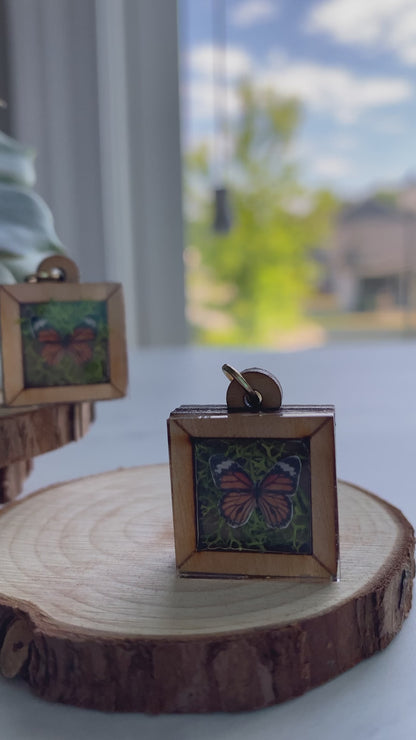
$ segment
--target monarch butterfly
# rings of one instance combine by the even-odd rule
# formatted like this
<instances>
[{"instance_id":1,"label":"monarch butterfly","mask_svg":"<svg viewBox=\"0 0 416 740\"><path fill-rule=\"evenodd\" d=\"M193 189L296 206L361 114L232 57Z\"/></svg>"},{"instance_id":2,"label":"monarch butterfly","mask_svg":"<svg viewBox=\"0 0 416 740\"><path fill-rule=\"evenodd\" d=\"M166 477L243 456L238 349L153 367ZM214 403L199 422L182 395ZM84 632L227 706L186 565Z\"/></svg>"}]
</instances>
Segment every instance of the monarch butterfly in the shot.
<instances>
[{"instance_id":1,"label":"monarch butterfly","mask_svg":"<svg viewBox=\"0 0 416 740\"><path fill-rule=\"evenodd\" d=\"M71 334L62 335L45 319L37 317L32 317L31 322L32 332L34 336L40 344L40 353L43 360L50 366L57 366L65 356L71 357L77 365L82 365L92 359L93 355L93 348L92 344L97 335L97 325L95 320L90 317L86 317L81 324L76 327Z\"/></svg>"},{"instance_id":2,"label":"monarch butterfly","mask_svg":"<svg viewBox=\"0 0 416 740\"><path fill-rule=\"evenodd\" d=\"M210 468L215 485L223 494L219 504L220 511L229 526L235 528L244 526L249 520L254 510L258 507L268 528L286 528L291 522L293 515L293 506L292 499L298 488L301 469L301 462L298 456L289 456L277 462L259 482L254 482L241 466L237 462L218 453L210 458Z\"/></svg>"}]
</instances>

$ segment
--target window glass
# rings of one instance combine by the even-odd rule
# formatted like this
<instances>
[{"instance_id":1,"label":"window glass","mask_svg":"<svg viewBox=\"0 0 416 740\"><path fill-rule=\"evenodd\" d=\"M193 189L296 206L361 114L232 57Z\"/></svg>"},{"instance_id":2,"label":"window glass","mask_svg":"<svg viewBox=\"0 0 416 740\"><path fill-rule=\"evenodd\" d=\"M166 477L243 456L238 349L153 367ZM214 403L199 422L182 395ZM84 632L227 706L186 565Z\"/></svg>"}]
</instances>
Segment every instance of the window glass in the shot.
<instances>
[{"instance_id":1,"label":"window glass","mask_svg":"<svg viewBox=\"0 0 416 740\"><path fill-rule=\"evenodd\" d=\"M416 152L414 132L416 109L414 70L416 63L416 4L407 0L372 3L348 0L180 0L181 87L186 235L185 253L188 315L195 342L260 345L278 348L307 347L345 338L400 337L416 329Z\"/></svg>"}]
</instances>

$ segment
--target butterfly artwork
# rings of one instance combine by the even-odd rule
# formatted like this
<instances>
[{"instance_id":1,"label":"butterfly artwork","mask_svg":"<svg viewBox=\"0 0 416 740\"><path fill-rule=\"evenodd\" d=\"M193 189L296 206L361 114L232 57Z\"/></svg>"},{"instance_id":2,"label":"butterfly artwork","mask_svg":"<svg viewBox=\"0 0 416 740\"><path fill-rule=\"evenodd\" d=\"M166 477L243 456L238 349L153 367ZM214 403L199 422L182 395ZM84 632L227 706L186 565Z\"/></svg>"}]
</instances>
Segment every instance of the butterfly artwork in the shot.
<instances>
[{"instance_id":1,"label":"butterfly artwork","mask_svg":"<svg viewBox=\"0 0 416 740\"><path fill-rule=\"evenodd\" d=\"M35 316L31 318L31 328L33 336L39 344L39 349L41 358L47 365L54 367L60 364L64 358L71 358L76 364L80 366L92 360L94 351L94 342L97 336L97 322L91 317L87 317L69 333L64 334L56 329L47 319Z\"/></svg>"},{"instance_id":2,"label":"butterfly artwork","mask_svg":"<svg viewBox=\"0 0 416 740\"><path fill-rule=\"evenodd\" d=\"M39 305L33 303L22 304L20 314L21 320L23 361L25 386L29 388L80 385L108 382L109 376L108 345L108 322L105 303L97 301L50 301Z\"/></svg>"},{"instance_id":3,"label":"butterfly artwork","mask_svg":"<svg viewBox=\"0 0 416 740\"><path fill-rule=\"evenodd\" d=\"M249 521L254 511L258 509L267 527L271 529L286 529L293 519L293 499L298 489L302 465L300 458L295 454L279 460L259 481L254 482L245 470L236 461L221 454L215 454L210 459L210 467L213 481L222 494L219 504L219 510L228 525L233 528L244 527Z\"/></svg>"},{"instance_id":4,"label":"butterfly artwork","mask_svg":"<svg viewBox=\"0 0 416 740\"><path fill-rule=\"evenodd\" d=\"M6 405L22 405L92 401L123 397L127 386L127 365L124 312L122 287L116 283L81 283L43 278L14 286L0 287L0 322L2 326L3 391Z\"/></svg>"},{"instance_id":5,"label":"butterfly artwork","mask_svg":"<svg viewBox=\"0 0 416 740\"><path fill-rule=\"evenodd\" d=\"M238 577L336 578L338 556L334 428L334 411L332 407L303 406L283 407L277 411L231 410L221 405L203 406L185 405L171 412L168 424L176 563L180 575ZM331 532L327 537L328 522Z\"/></svg>"}]
</instances>

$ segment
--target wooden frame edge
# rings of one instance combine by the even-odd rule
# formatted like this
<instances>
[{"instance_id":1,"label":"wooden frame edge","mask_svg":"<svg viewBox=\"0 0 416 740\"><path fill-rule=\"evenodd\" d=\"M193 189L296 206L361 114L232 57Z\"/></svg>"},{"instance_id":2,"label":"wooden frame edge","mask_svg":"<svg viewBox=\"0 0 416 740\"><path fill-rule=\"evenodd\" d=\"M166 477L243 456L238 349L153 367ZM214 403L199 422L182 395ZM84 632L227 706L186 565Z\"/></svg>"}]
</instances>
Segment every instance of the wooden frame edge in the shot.
<instances>
[{"instance_id":1,"label":"wooden frame edge","mask_svg":"<svg viewBox=\"0 0 416 740\"><path fill-rule=\"evenodd\" d=\"M21 342L19 300L9 288L13 286L0 286L0 319L2 350L1 355L3 382L3 400L6 405L18 405L22 403L21 396L24 389L23 358L22 346Z\"/></svg>"},{"instance_id":2,"label":"wooden frame edge","mask_svg":"<svg viewBox=\"0 0 416 740\"><path fill-rule=\"evenodd\" d=\"M312 518L312 547L313 553L317 560L326 568L333 578L337 576L339 561L339 535L337 497L337 486L335 452L335 440L334 417L326 421L311 438L311 469L315 461L316 477L311 476ZM318 459L320 464L318 469Z\"/></svg>"},{"instance_id":3,"label":"wooden frame edge","mask_svg":"<svg viewBox=\"0 0 416 740\"><path fill-rule=\"evenodd\" d=\"M125 327L125 316L122 286L118 283L117 286L108 296L107 301L107 308L109 329L109 353L110 375L111 383L115 391L121 396L125 394L128 380Z\"/></svg>"},{"instance_id":4,"label":"wooden frame edge","mask_svg":"<svg viewBox=\"0 0 416 740\"><path fill-rule=\"evenodd\" d=\"M194 476L191 438L180 422L170 418L167 423L168 427L168 441L170 453L170 470L172 501L173 524L174 530L176 563L179 570L196 551L196 522L194 497L189 495L189 491L193 491ZM171 455L173 447L175 448L175 455Z\"/></svg>"}]
</instances>

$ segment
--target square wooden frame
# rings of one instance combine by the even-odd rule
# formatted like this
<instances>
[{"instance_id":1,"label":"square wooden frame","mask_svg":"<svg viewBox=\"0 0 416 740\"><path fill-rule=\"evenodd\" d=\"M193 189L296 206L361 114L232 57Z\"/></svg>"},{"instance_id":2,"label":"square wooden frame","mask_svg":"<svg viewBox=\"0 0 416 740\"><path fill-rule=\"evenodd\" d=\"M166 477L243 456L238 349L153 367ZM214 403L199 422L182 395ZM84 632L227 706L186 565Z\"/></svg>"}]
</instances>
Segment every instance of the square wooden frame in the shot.
<instances>
[{"instance_id":1,"label":"square wooden frame","mask_svg":"<svg viewBox=\"0 0 416 740\"><path fill-rule=\"evenodd\" d=\"M338 525L334 427L334 407L282 407L278 412L256 413L247 412L228 413L226 408L180 407L171 414L168 423L174 532L177 569L184 575L273 576L324 579L336 579L338 572ZM193 441L200 438L302 439L308 437L310 446L312 542L312 554L261 553L197 550L197 535Z\"/></svg>"},{"instance_id":2,"label":"square wooden frame","mask_svg":"<svg viewBox=\"0 0 416 740\"><path fill-rule=\"evenodd\" d=\"M123 294L121 285L117 283L44 283L8 285L0 286L0 320L2 343L3 395L5 404L11 406L107 399L125 396L127 384L127 367ZM25 388L20 316L20 305L26 303L44 303L50 300L61 302L70 302L88 300L106 302L109 332L108 343L109 367L110 382L101 383L44 387Z\"/></svg>"}]
</instances>

